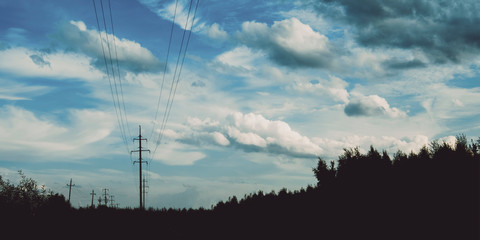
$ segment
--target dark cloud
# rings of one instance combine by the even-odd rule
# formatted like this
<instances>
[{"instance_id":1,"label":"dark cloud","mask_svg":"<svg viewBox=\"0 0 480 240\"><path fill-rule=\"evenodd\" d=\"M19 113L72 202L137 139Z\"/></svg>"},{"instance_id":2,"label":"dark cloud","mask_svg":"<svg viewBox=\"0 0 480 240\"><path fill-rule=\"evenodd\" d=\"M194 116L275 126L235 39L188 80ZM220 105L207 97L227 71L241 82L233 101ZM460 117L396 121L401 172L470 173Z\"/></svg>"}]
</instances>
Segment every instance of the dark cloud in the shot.
<instances>
[{"instance_id":1,"label":"dark cloud","mask_svg":"<svg viewBox=\"0 0 480 240\"><path fill-rule=\"evenodd\" d=\"M421 49L433 63L458 62L467 59L480 51L480 8L480 2L476 0L453 1L449 0L408 0L388 1L366 0L361 1L355 0L319 0L311 2L319 13L344 22L355 27L358 41L361 45L369 47L389 47L405 49Z\"/></svg>"},{"instance_id":2,"label":"dark cloud","mask_svg":"<svg viewBox=\"0 0 480 240\"><path fill-rule=\"evenodd\" d=\"M192 82L191 86L194 87L205 87L206 85L204 82L199 80L199 81Z\"/></svg>"},{"instance_id":3,"label":"dark cloud","mask_svg":"<svg viewBox=\"0 0 480 240\"><path fill-rule=\"evenodd\" d=\"M50 67L50 62L49 62L43 58L43 57L39 55L33 54L34 55L30 55L31 60L37 65L41 67L45 67L46 66Z\"/></svg>"},{"instance_id":4,"label":"dark cloud","mask_svg":"<svg viewBox=\"0 0 480 240\"><path fill-rule=\"evenodd\" d=\"M383 63L384 66L390 69L399 70L417 68L422 68L428 66L425 63L417 59L410 60L408 61L404 61L393 58L384 62Z\"/></svg>"},{"instance_id":5,"label":"dark cloud","mask_svg":"<svg viewBox=\"0 0 480 240\"><path fill-rule=\"evenodd\" d=\"M376 95L363 96L356 94L349 103L345 106L344 111L347 116L357 117L362 116L384 116L392 118L397 118L406 116L406 113L396 108L392 108L385 99Z\"/></svg>"},{"instance_id":6,"label":"dark cloud","mask_svg":"<svg viewBox=\"0 0 480 240\"><path fill-rule=\"evenodd\" d=\"M344 111L346 115L351 116L367 116L382 115L384 111L381 107L371 107L366 105L361 102L351 102L345 106Z\"/></svg>"}]
</instances>

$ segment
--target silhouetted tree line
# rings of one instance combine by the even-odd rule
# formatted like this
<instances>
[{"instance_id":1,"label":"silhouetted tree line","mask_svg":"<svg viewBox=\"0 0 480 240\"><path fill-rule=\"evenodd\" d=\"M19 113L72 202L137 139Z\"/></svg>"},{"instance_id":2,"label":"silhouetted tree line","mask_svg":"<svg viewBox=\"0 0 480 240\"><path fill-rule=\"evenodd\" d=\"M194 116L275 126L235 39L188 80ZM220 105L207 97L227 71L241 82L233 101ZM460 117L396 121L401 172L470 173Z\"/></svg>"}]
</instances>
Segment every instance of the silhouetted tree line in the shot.
<instances>
[{"instance_id":1,"label":"silhouetted tree line","mask_svg":"<svg viewBox=\"0 0 480 240\"><path fill-rule=\"evenodd\" d=\"M176 239L188 238L257 239L261 238L276 239L312 239L479 239L479 186L480 140L468 142L464 135L459 135L454 146L434 141L428 146L423 147L418 153L406 153L399 151L392 158L384 151L380 153L373 146L364 155L358 148L346 149L337 161L327 162L320 158L313 172L318 182L316 186L309 186L292 192L284 188L277 192L264 193L260 191L246 195L240 199L234 196L207 209L150 209L146 211L135 209L115 209L106 207L73 209L65 201L63 196L39 189L34 181L23 176L18 187L0 178L0 212L3 220L20 219L17 223L30 223L38 232L48 228L52 234L59 230L76 232L76 236L89 237L93 234L106 236L137 237L142 235Z\"/></svg>"}]
</instances>

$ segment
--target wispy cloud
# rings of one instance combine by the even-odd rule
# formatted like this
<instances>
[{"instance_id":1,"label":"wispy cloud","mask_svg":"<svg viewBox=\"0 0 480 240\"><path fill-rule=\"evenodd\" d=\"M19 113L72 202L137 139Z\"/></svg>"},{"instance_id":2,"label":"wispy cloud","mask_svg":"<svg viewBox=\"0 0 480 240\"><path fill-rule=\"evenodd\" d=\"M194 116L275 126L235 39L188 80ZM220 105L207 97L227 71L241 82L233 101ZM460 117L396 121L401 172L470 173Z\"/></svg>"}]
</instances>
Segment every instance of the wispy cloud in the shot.
<instances>
[{"instance_id":1,"label":"wispy cloud","mask_svg":"<svg viewBox=\"0 0 480 240\"><path fill-rule=\"evenodd\" d=\"M0 120L0 131L4 137L1 141L5 143L0 148L6 160L13 161L57 161L61 159L64 161L67 156L70 161L83 159L99 154L94 149L100 150L101 146L95 146L95 144L101 142L107 145L109 144L107 138L112 130L114 123L113 117L99 111L85 110L73 110L70 112L71 126L60 126L53 120L40 117L29 111L21 108L6 105L0 108L0 112L2 116ZM29 151L25 151L21 149L29 149Z\"/></svg>"},{"instance_id":2,"label":"wispy cloud","mask_svg":"<svg viewBox=\"0 0 480 240\"><path fill-rule=\"evenodd\" d=\"M37 96L42 95L50 91L52 89L49 87L43 86L27 85L7 80L0 79L0 99L8 100L12 101L27 100L32 100L32 98Z\"/></svg>"}]
</instances>

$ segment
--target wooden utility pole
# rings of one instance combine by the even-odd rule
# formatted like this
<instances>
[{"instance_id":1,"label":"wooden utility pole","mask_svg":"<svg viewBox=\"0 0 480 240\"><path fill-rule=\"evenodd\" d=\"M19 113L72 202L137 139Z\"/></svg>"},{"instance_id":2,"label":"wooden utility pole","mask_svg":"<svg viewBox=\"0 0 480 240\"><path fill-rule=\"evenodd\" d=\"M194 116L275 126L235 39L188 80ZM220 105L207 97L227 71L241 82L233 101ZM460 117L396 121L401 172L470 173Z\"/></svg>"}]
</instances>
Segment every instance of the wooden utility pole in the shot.
<instances>
[{"instance_id":1,"label":"wooden utility pole","mask_svg":"<svg viewBox=\"0 0 480 240\"><path fill-rule=\"evenodd\" d=\"M139 124L139 134L138 138L134 138L134 142L136 139L139 143L139 147L138 150L134 150L130 153L137 152L139 153L139 161L135 161L134 163L139 163L139 194L140 202L139 200L140 208L141 209L143 209L142 190L142 163L146 163L144 162L142 162L142 152L146 152L146 151L150 152L150 150L143 150L142 147L142 142L143 140L147 141L147 139L146 138L142 138L141 131L141 127Z\"/></svg>"},{"instance_id":2,"label":"wooden utility pole","mask_svg":"<svg viewBox=\"0 0 480 240\"><path fill-rule=\"evenodd\" d=\"M92 192L89 194L92 196L91 201L91 206L89 207L94 208L94 202L93 204L94 200L94 196L96 195L96 192L95 194L93 189Z\"/></svg>"},{"instance_id":3,"label":"wooden utility pole","mask_svg":"<svg viewBox=\"0 0 480 240\"><path fill-rule=\"evenodd\" d=\"M72 184L72 178L70 179L70 183L66 185L69 187L69 190L68 201L70 205L71 191L71 187L76 185L74 184Z\"/></svg>"}]
</instances>

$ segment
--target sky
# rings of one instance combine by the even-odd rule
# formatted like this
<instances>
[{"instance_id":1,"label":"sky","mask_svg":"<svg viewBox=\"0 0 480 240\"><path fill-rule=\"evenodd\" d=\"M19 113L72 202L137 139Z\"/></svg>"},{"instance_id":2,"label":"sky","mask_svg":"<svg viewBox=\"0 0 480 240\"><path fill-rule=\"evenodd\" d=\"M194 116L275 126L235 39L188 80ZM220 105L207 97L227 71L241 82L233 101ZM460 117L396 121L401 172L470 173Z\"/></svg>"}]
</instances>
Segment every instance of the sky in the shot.
<instances>
[{"instance_id":1,"label":"sky","mask_svg":"<svg viewBox=\"0 0 480 240\"><path fill-rule=\"evenodd\" d=\"M74 207L85 207L91 204L91 191L95 193L95 204L106 188L119 207L138 207L138 154L130 152L138 149L139 125L142 132L144 154L143 174L147 183L146 207L206 208L233 195L240 197L258 191L296 190L317 184L312 172L319 157L327 161L335 161L345 148L358 147L365 153L371 144L380 151L386 150L392 158L397 149L406 152L415 151L435 140L452 144L456 135L465 134L469 140L480 137L480 3L476 0L451 1L433 0L358 1L354 0L257 1L247 0L192 0L144 0L46 1L0 0L0 176L16 182L18 169L48 189L68 196L68 182L73 180L71 202Z\"/></svg>"}]
</instances>

